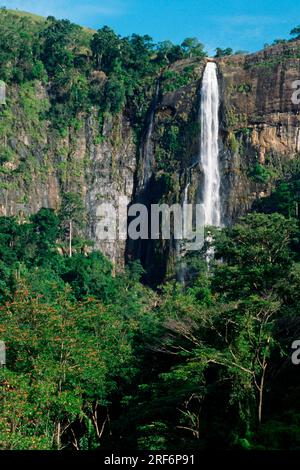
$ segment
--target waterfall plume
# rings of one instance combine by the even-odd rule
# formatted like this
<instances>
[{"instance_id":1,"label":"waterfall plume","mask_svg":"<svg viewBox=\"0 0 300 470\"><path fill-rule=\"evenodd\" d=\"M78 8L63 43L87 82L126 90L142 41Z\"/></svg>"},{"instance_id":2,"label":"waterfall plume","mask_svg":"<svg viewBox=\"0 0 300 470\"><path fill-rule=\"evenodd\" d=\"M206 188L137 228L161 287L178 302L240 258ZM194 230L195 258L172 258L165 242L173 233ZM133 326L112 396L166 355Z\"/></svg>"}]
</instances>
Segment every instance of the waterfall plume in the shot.
<instances>
[{"instance_id":1,"label":"waterfall plume","mask_svg":"<svg viewBox=\"0 0 300 470\"><path fill-rule=\"evenodd\" d=\"M201 129L200 149L199 153L200 165L204 175L204 183L202 197L202 201L204 210L206 226L221 226L220 180L219 165L219 147L218 143L219 125L219 94L217 74L217 68L216 64L212 62L208 62L205 69L202 82L199 118Z\"/></svg>"}]
</instances>

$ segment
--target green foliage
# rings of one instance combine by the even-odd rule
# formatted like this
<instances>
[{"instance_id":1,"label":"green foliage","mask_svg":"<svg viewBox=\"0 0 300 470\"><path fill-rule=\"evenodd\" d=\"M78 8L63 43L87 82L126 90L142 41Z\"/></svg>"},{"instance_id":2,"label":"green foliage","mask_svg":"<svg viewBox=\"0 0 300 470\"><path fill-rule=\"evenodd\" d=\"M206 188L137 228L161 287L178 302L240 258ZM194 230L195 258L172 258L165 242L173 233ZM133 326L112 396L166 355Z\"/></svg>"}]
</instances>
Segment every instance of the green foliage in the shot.
<instances>
[{"instance_id":1,"label":"green foliage","mask_svg":"<svg viewBox=\"0 0 300 470\"><path fill-rule=\"evenodd\" d=\"M64 219L59 219L53 210L43 208L26 223L20 224L13 218L0 217L0 325L1 339L6 342L8 353L8 368L1 370L0 409L0 449L49 449L66 447L79 449L98 448L104 436L110 436L107 428L110 412L109 406L113 396L118 392L120 384L126 385L135 374L135 359L133 355L133 339L139 328L140 320L152 296L139 283L141 268L134 263L122 276L112 277L112 265L99 253L95 252L89 255L74 254L71 258L59 254L60 225L64 225ZM67 197L61 214L70 218L78 214L78 200L72 193Z\"/></svg>"},{"instance_id":2,"label":"green foliage","mask_svg":"<svg viewBox=\"0 0 300 470\"><path fill-rule=\"evenodd\" d=\"M233 227L227 228L216 237L216 257L222 259L223 263L216 268L213 284L218 291L232 292L232 294L241 297L253 292L262 294L270 289L282 275L290 269L293 260L292 243L297 234L297 227L294 220L285 219L282 215L274 213L269 215L252 213L243 219Z\"/></svg>"},{"instance_id":3,"label":"green foliage","mask_svg":"<svg viewBox=\"0 0 300 470\"><path fill-rule=\"evenodd\" d=\"M187 38L182 42L181 46L187 56L191 58L192 57L197 57L202 58L206 56L207 54L204 50L204 46L202 43L201 44L197 38Z\"/></svg>"},{"instance_id":4,"label":"green foliage","mask_svg":"<svg viewBox=\"0 0 300 470\"><path fill-rule=\"evenodd\" d=\"M214 233L215 254L223 263L216 262L211 277L193 276L186 290L172 284L164 288L159 315L163 322L163 329L155 332L159 339L153 339L159 361L166 361L163 374L158 372L152 376L152 384L150 390L144 387L139 394L140 414L147 417L150 429L153 423L162 418L168 441L167 448L172 448L174 438L177 445L194 446L199 449L208 446L249 448L285 448L287 442L272 446L259 424L271 410L266 405L268 388L272 386L272 370L276 370L285 340L281 336L282 346L278 340L278 329L282 323L282 303L291 301L298 304L293 291L283 296L282 288L293 267L293 244L297 228L296 222L277 215L251 214L244 218L236 226ZM160 442L160 433L153 428L156 438ZM275 393L286 395L282 388ZM149 407L149 392L153 405ZM296 287L297 281L288 281ZM258 427L264 434L256 433ZM174 426L179 430L174 433Z\"/></svg>"},{"instance_id":5,"label":"green foliage","mask_svg":"<svg viewBox=\"0 0 300 470\"><path fill-rule=\"evenodd\" d=\"M233 227L214 231L210 242L214 244L216 262L210 266L209 277L205 261L196 253L187 260L189 276L186 288L174 283L165 284L157 295L139 283L143 270L138 264L129 265L124 272L112 277L112 264L100 253L72 253L72 258L59 253L61 230L66 220L81 220L82 215L78 197L72 193L67 193L58 217L51 209L42 209L26 223L19 224L16 218L0 217L0 332L8 347L7 368L1 371L0 415L0 445L2 449L50 449L63 447L80 449L111 448L111 429L115 437L116 446L153 450L184 448L191 450L207 448L213 445L219 448L285 448L286 417L278 418L278 410L273 411L272 400L278 400L282 393L275 388L270 405L268 390L272 389L272 372L281 362L282 355L290 345L283 327L283 321L297 322L299 269L295 263L298 229L296 221L279 214L249 214ZM267 430L273 419L278 423L274 429L274 442L268 439ZM297 439L289 437L292 446L297 447ZM124 436L124 444L118 444L118 436ZM293 407L290 402L285 409Z\"/></svg>"},{"instance_id":6,"label":"green foliage","mask_svg":"<svg viewBox=\"0 0 300 470\"><path fill-rule=\"evenodd\" d=\"M237 89L237 92L244 94L246 94L250 92L251 92L251 85L247 83L242 83L238 85L236 89Z\"/></svg>"},{"instance_id":7,"label":"green foliage","mask_svg":"<svg viewBox=\"0 0 300 470\"><path fill-rule=\"evenodd\" d=\"M167 434L168 430L167 426L163 423L159 422L154 422L148 425L138 427L139 429L140 436L138 439L138 443L139 449L144 450L150 450L155 451L164 450L166 447L166 439L165 434Z\"/></svg>"},{"instance_id":8,"label":"green foliage","mask_svg":"<svg viewBox=\"0 0 300 470\"><path fill-rule=\"evenodd\" d=\"M251 169L249 172L249 177L254 181L258 183L266 183L274 176L274 172L270 169L268 167L264 166L259 163L255 163L255 164Z\"/></svg>"},{"instance_id":9,"label":"green foliage","mask_svg":"<svg viewBox=\"0 0 300 470\"><path fill-rule=\"evenodd\" d=\"M67 20L55 20L54 18L50 18L49 24L41 33L42 46L41 57L49 74L54 75L61 71L72 67L74 60L74 41L76 45L77 32L80 28L80 27L71 23Z\"/></svg>"},{"instance_id":10,"label":"green foliage","mask_svg":"<svg viewBox=\"0 0 300 470\"><path fill-rule=\"evenodd\" d=\"M132 333L121 318L116 315L113 321L113 311L105 309L98 301L91 299L75 304L67 289L54 295L50 302L41 300L30 292L30 286L24 285L15 295L14 304L7 304L1 315L0 321L2 334L9 346L9 354L8 358L12 372L1 372L2 378L9 384L2 393L2 408L4 403L4 411L1 415L0 436L1 448L41 448L53 446L60 449L67 429L85 416L92 421L95 411L107 405L108 395L118 387L112 376L130 376L129 364L131 353L131 349L128 341ZM9 412L13 404L18 410L17 414Z\"/></svg>"},{"instance_id":11,"label":"green foliage","mask_svg":"<svg viewBox=\"0 0 300 470\"><path fill-rule=\"evenodd\" d=\"M299 238L300 169L299 159L295 159L271 195L256 205L256 213L249 214L230 227L213 230L202 251L187 255L184 260L188 273L185 287L172 281L153 291L140 282L144 272L139 263L129 264L123 271L115 273L112 264L99 252L91 250L91 244L82 238L85 226L85 210L81 195L71 192L64 193L59 211L43 208L32 216L0 217L0 338L7 344L7 366L0 371L0 448L4 450L53 449L117 449L177 450L184 448L186 452L205 449L299 449L299 378L287 359L292 341L300 335L299 322L300 293ZM64 20L36 18L1 10L0 15L0 75L9 84L7 102L0 112L0 158L3 189L12 188L11 171L22 176L25 185L31 183L32 170L41 165L32 154L23 154L14 170L16 154L21 153L12 140L20 122L37 143L48 121L64 138L79 129L81 115L93 111L98 118L95 142L101 144L104 121L124 109L139 138L142 133L158 79L163 93L172 92L194 80L193 66L186 66L180 73L170 66L176 60L205 57L203 46L196 38L188 38L179 46L166 41L155 45L149 36L132 35L123 39L106 26L93 33ZM174 116L165 119L157 133L155 142L157 181L168 193L174 183L174 171L192 160L186 152L199 137L198 124ZM236 131L248 136L247 118L232 108L227 110L228 146L235 153L239 145ZM254 181L266 185L274 176L274 170L266 157L266 165L255 163L249 174ZM82 163L69 165L65 148L60 144L58 168L64 184L69 174L80 174ZM287 49L279 58L257 65L266 70L291 54ZM207 267L205 251L212 243L216 259ZM41 83L48 84L50 101L40 99ZM232 91L243 94L251 93L248 83L241 83ZM216 50L218 58L233 53L228 48Z\"/></svg>"},{"instance_id":12,"label":"green foliage","mask_svg":"<svg viewBox=\"0 0 300 470\"><path fill-rule=\"evenodd\" d=\"M94 34L67 20L58 20L51 16L46 20L3 10L0 13L0 24L3 32L0 41L0 74L2 79L10 83L17 82L22 85L20 93L21 100L24 104L24 111L29 107L29 115L32 115L32 128L36 133L40 126L34 123L37 117L50 120L54 128L62 137L66 137L71 130L77 127L79 114L91 112L95 107L100 114L107 112L114 114L121 112L126 105L130 118L138 133L142 130L147 112L151 103L151 87L164 68L175 61L189 57L204 57L203 45L196 38L188 38L179 46L167 41L154 45L152 38L147 35L142 36L137 34L122 38L106 25ZM188 84L193 77L192 69L187 67L182 75L175 72L173 77L166 77L165 83L166 89L170 91ZM49 84L50 104L36 98L36 91L29 83L35 81ZM38 115L38 101L40 101L41 111Z\"/></svg>"},{"instance_id":13,"label":"green foliage","mask_svg":"<svg viewBox=\"0 0 300 470\"><path fill-rule=\"evenodd\" d=\"M125 102L126 95L125 92L124 82L120 81L117 77L114 76L107 81L104 93L104 99L106 110L114 114L120 112Z\"/></svg>"},{"instance_id":14,"label":"green foliage","mask_svg":"<svg viewBox=\"0 0 300 470\"><path fill-rule=\"evenodd\" d=\"M0 10L0 17L1 34L0 43L0 75L3 80L7 82L15 81L20 82L33 79L43 79L45 76L44 68L39 59L39 48L37 45L39 32L41 25L34 22L29 18L16 15L4 10Z\"/></svg>"},{"instance_id":15,"label":"green foliage","mask_svg":"<svg viewBox=\"0 0 300 470\"><path fill-rule=\"evenodd\" d=\"M35 81L31 82L26 82L21 84L19 90L19 104L26 118L26 125L29 129L32 136L34 137L38 137L38 132L40 121L45 117L50 105L47 99L40 99L37 95L37 89L38 83Z\"/></svg>"},{"instance_id":16,"label":"green foliage","mask_svg":"<svg viewBox=\"0 0 300 470\"><path fill-rule=\"evenodd\" d=\"M190 163L192 155L187 154L187 149L192 148L192 144L197 142L199 134L199 124L192 120L184 121L176 116L167 118L164 121L164 125L159 127L156 138L156 169L165 173L167 176L172 177L174 173L174 169L184 165L186 166Z\"/></svg>"},{"instance_id":17,"label":"green foliage","mask_svg":"<svg viewBox=\"0 0 300 470\"><path fill-rule=\"evenodd\" d=\"M284 171L285 177L277 182L276 189L272 192L270 196L256 202L255 207L256 209L266 213L278 212L288 217L295 217L299 214L298 206L300 202L300 182L299 163L299 159L295 159L285 166Z\"/></svg>"},{"instance_id":18,"label":"green foliage","mask_svg":"<svg viewBox=\"0 0 300 470\"><path fill-rule=\"evenodd\" d=\"M233 54L233 49L229 47L224 49L222 49L218 47L217 49L216 47L216 52L215 57L218 58L229 56Z\"/></svg>"},{"instance_id":19,"label":"green foliage","mask_svg":"<svg viewBox=\"0 0 300 470\"><path fill-rule=\"evenodd\" d=\"M176 154L179 148L179 127L174 123L171 120L168 124L167 121L164 126L160 131L159 140L157 147L156 158L157 169L165 171L173 171L170 169L174 168L174 160L176 160Z\"/></svg>"},{"instance_id":20,"label":"green foliage","mask_svg":"<svg viewBox=\"0 0 300 470\"><path fill-rule=\"evenodd\" d=\"M298 26L292 29L290 33L290 35L294 36L296 40L297 39L300 37L300 25L298 25Z\"/></svg>"},{"instance_id":21,"label":"green foliage","mask_svg":"<svg viewBox=\"0 0 300 470\"><path fill-rule=\"evenodd\" d=\"M182 73L170 70L166 70L162 75L161 80L161 88L164 93L172 92L176 90L181 87L186 86L194 79L194 66L185 67Z\"/></svg>"},{"instance_id":22,"label":"green foliage","mask_svg":"<svg viewBox=\"0 0 300 470\"><path fill-rule=\"evenodd\" d=\"M33 239L37 246L38 258L40 258L41 262L46 261L46 263L50 263L48 257L53 256L53 249L59 236L60 228L60 221L58 217L52 209L48 209L42 208L40 211L31 217ZM39 262L37 257L35 261L38 265Z\"/></svg>"},{"instance_id":23,"label":"green foliage","mask_svg":"<svg viewBox=\"0 0 300 470\"><path fill-rule=\"evenodd\" d=\"M116 35L112 29L107 26L102 27L104 28L99 29L92 39L91 44L91 48L95 62L96 66L101 70L102 70L106 73L112 72L114 63L116 59L121 57L121 42L120 37Z\"/></svg>"},{"instance_id":24,"label":"green foliage","mask_svg":"<svg viewBox=\"0 0 300 470\"><path fill-rule=\"evenodd\" d=\"M230 131L232 131L236 129L240 129L240 127L244 127L247 123L247 116L243 114L237 113L234 107L231 107L226 110L226 120L227 126Z\"/></svg>"},{"instance_id":25,"label":"green foliage","mask_svg":"<svg viewBox=\"0 0 300 470\"><path fill-rule=\"evenodd\" d=\"M165 62L166 64L170 64L176 61L184 58L184 53L183 49L179 45L175 45L170 41L166 40L168 41L164 41L157 44L157 60L160 62Z\"/></svg>"},{"instance_id":26,"label":"green foliage","mask_svg":"<svg viewBox=\"0 0 300 470\"><path fill-rule=\"evenodd\" d=\"M227 140L227 144L230 149L233 153L236 153L238 151L239 147L239 143L234 133L232 132L231 131L228 135Z\"/></svg>"}]
</instances>

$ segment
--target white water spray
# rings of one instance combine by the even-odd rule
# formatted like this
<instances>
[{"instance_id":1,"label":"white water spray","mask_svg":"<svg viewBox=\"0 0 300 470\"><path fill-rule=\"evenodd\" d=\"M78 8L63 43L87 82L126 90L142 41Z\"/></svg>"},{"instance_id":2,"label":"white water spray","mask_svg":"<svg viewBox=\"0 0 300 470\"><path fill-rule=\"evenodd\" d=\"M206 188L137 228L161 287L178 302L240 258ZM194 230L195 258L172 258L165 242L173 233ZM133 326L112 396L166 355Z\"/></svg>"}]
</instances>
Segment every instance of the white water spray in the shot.
<instances>
[{"instance_id":1,"label":"white water spray","mask_svg":"<svg viewBox=\"0 0 300 470\"><path fill-rule=\"evenodd\" d=\"M189 224L188 226L189 221L188 204L188 192L190 184L190 182L189 181L185 187L184 191L183 210L183 225L182 229L184 237L185 239L188 232L188 230Z\"/></svg>"},{"instance_id":2,"label":"white water spray","mask_svg":"<svg viewBox=\"0 0 300 470\"><path fill-rule=\"evenodd\" d=\"M156 107L158 102L160 87L159 81L157 81L155 92L152 104L147 132L144 144L142 151L142 157L144 161L143 187L148 183L148 182L151 177L153 169L153 157L154 159L153 151L153 147L152 136L154 128Z\"/></svg>"},{"instance_id":3,"label":"white water spray","mask_svg":"<svg viewBox=\"0 0 300 470\"><path fill-rule=\"evenodd\" d=\"M204 72L201 91L201 100L199 118L201 127L200 154L200 165L204 174L203 203L205 218L205 226L221 227L220 179L219 166L219 148L218 144L219 122L219 93L217 75L217 68L216 64L212 62L208 62Z\"/></svg>"},{"instance_id":4,"label":"white water spray","mask_svg":"<svg viewBox=\"0 0 300 470\"><path fill-rule=\"evenodd\" d=\"M182 210L183 208L182 217L182 228L183 240L175 240L176 255L177 263L177 279L180 283L184 285L186 281L187 269L187 265L184 259L186 252L186 242L185 238L188 231L189 216L188 205L189 204L188 197L188 193L190 185L190 181L189 180L185 186L183 201Z\"/></svg>"}]
</instances>

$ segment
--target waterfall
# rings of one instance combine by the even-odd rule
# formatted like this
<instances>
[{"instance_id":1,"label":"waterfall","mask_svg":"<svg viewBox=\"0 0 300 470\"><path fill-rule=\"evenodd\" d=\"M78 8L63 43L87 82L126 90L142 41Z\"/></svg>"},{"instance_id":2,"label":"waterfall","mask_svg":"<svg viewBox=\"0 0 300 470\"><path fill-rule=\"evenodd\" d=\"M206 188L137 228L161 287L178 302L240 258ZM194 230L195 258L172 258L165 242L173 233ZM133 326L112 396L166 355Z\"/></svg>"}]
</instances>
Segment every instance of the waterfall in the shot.
<instances>
[{"instance_id":1,"label":"waterfall","mask_svg":"<svg viewBox=\"0 0 300 470\"><path fill-rule=\"evenodd\" d=\"M219 111L219 95L217 75L217 68L216 64L212 62L208 62L204 72L201 91L201 100L199 118L201 129L200 150L199 154L200 158L200 165L204 175L204 181L202 201L204 210L206 226L221 226L220 180L219 165L218 157L219 151L218 143L219 123L218 113Z\"/></svg>"},{"instance_id":2,"label":"waterfall","mask_svg":"<svg viewBox=\"0 0 300 470\"><path fill-rule=\"evenodd\" d=\"M220 190L219 153L218 136L219 138L219 94L216 63L208 62L205 68L202 81L200 107L198 116L201 129L199 156L199 163L203 176L202 202L205 226L221 227L222 223L221 211ZM175 243L177 263L177 278L181 283L185 283L188 270L187 264L184 258L186 253L186 239ZM185 185L183 201L183 232L187 226L188 218L187 203L188 205L188 194L190 183L190 177ZM210 267L210 263L214 256L214 247L210 246L206 251L205 256L208 268ZM206 241L210 243L213 239L209 231L206 235Z\"/></svg>"},{"instance_id":3,"label":"waterfall","mask_svg":"<svg viewBox=\"0 0 300 470\"><path fill-rule=\"evenodd\" d=\"M149 119L147 131L145 138L144 143L142 150L142 156L144 168L143 169L143 186L145 186L149 180L151 176L153 168L153 160L154 156L152 138L155 120L155 114L159 96L160 86L159 80L158 79L156 86L154 97L151 106Z\"/></svg>"},{"instance_id":4,"label":"waterfall","mask_svg":"<svg viewBox=\"0 0 300 470\"><path fill-rule=\"evenodd\" d=\"M187 266L182 254L181 249L181 245L177 240L175 244L176 262L176 277L178 282L184 285L186 282Z\"/></svg>"},{"instance_id":5,"label":"waterfall","mask_svg":"<svg viewBox=\"0 0 300 470\"><path fill-rule=\"evenodd\" d=\"M182 218L182 226L183 240L175 240L175 246L177 265L177 279L180 283L184 285L186 281L187 271L188 271L186 261L185 263L184 257L186 253L186 245L185 234L187 233L188 227L189 218L187 204L189 203L188 198L188 192L190 184L190 180L189 179L185 186L184 190Z\"/></svg>"},{"instance_id":6,"label":"waterfall","mask_svg":"<svg viewBox=\"0 0 300 470\"><path fill-rule=\"evenodd\" d=\"M183 218L182 216L183 222L183 232L184 236L185 236L188 230L188 221L189 223L188 216L188 212L187 208L188 200L188 192L190 184L190 182L188 182L185 187L184 191L183 210Z\"/></svg>"}]
</instances>

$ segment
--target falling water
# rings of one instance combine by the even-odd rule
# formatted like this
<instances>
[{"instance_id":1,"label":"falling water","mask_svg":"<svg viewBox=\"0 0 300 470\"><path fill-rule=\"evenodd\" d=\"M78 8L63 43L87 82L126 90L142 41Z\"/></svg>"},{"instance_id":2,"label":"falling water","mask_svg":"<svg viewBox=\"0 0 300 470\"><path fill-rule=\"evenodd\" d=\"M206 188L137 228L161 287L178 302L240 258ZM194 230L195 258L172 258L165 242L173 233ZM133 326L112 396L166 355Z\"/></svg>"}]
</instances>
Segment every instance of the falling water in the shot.
<instances>
[{"instance_id":1,"label":"falling water","mask_svg":"<svg viewBox=\"0 0 300 470\"><path fill-rule=\"evenodd\" d=\"M149 120L147 132L142 150L142 156L144 164L143 181L143 187L148 182L151 176L153 168L153 149L152 136L154 127L156 107L158 102L160 87L159 81L157 81L156 88L154 96L151 107Z\"/></svg>"},{"instance_id":2,"label":"falling water","mask_svg":"<svg viewBox=\"0 0 300 470\"><path fill-rule=\"evenodd\" d=\"M189 223L187 206L188 202L188 192L190 184L190 182L188 182L185 187L184 191L183 210L183 218L182 216L183 222L183 230L184 238L187 233L188 229L188 221Z\"/></svg>"},{"instance_id":3,"label":"falling water","mask_svg":"<svg viewBox=\"0 0 300 470\"><path fill-rule=\"evenodd\" d=\"M182 218L182 228L183 240L175 240L175 244L177 264L177 279L181 284L185 284L186 280L187 270L187 265L184 259L186 252L186 242L185 238L188 228L189 219L188 206L188 192L190 184L189 180L185 186L184 192Z\"/></svg>"},{"instance_id":4,"label":"falling water","mask_svg":"<svg viewBox=\"0 0 300 470\"><path fill-rule=\"evenodd\" d=\"M206 226L221 226L220 182L219 165L218 156L219 152L218 143L219 121L218 117L219 107L219 95L217 75L217 68L216 64L212 62L208 62L205 69L203 77L201 93L201 102L199 116L201 128L200 153L200 165L204 174L203 203Z\"/></svg>"},{"instance_id":5,"label":"falling water","mask_svg":"<svg viewBox=\"0 0 300 470\"><path fill-rule=\"evenodd\" d=\"M221 221L220 185L218 136L219 132L219 95L216 64L212 62L208 62L205 69L202 82L201 95L201 100L199 114L199 119L201 127L201 133L199 155L199 163L203 174L204 180L202 196L202 200L205 226L210 226L221 227ZM178 262L177 278L180 282L185 283L188 270L184 257L186 253L186 245L184 241L181 243L176 242L176 254ZM190 179L186 185L184 190L183 211L183 230L187 225L188 214L187 216L188 192L190 184ZM206 259L209 270L210 263L214 255L214 249L211 245L206 252ZM213 240L209 232L206 237L206 241L210 243Z\"/></svg>"}]
</instances>

